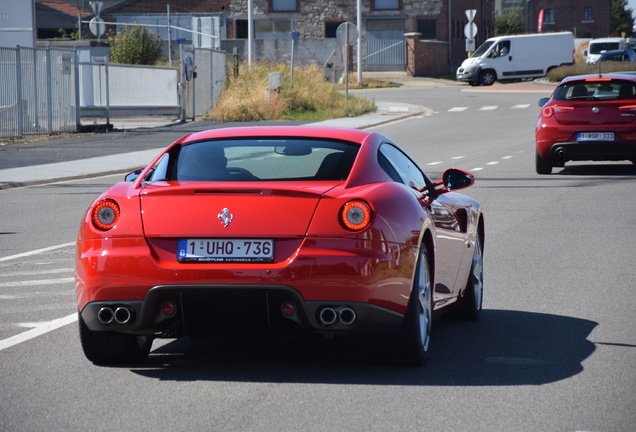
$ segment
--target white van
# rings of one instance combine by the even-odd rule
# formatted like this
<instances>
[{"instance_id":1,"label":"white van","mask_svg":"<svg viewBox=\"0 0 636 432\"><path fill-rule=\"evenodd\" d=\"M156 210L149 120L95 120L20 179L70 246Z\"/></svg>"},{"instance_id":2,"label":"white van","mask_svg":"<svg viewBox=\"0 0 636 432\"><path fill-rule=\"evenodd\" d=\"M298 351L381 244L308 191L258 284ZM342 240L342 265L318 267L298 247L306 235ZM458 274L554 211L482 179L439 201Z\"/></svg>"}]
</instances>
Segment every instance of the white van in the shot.
<instances>
[{"instance_id":1,"label":"white van","mask_svg":"<svg viewBox=\"0 0 636 432\"><path fill-rule=\"evenodd\" d=\"M588 48L585 52L587 64L595 64L604 52L614 50L624 49L628 48L627 42L625 38L615 37L611 37L607 38L599 38L590 40Z\"/></svg>"},{"instance_id":2,"label":"white van","mask_svg":"<svg viewBox=\"0 0 636 432\"><path fill-rule=\"evenodd\" d=\"M465 81L475 86L480 85L492 85L497 79L510 79L533 78L545 76L550 69L563 65L574 63L574 38L572 32L551 33L516 35L494 37L487 40L476 50L472 56L465 60L457 70L456 77L458 81Z\"/></svg>"}]
</instances>

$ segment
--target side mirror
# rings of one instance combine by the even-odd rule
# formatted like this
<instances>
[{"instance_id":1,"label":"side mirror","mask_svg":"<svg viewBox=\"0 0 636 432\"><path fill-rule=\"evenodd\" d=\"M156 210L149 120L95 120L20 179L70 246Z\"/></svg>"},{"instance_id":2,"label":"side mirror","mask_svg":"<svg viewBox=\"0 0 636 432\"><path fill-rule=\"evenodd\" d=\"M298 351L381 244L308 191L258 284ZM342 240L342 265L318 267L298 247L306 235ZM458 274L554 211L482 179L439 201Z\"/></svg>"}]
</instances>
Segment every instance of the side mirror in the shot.
<instances>
[{"instance_id":1,"label":"side mirror","mask_svg":"<svg viewBox=\"0 0 636 432\"><path fill-rule=\"evenodd\" d=\"M549 100L549 98L547 97L543 98L542 98L538 101L538 105L542 108L546 105Z\"/></svg>"},{"instance_id":2,"label":"side mirror","mask_svg":"<svg viewBox=\"0 0 636 432\"><path fill-rule=\"evenodd\" d=\"M468 187L474 184L474 176L468 172L458 169L452 168L445 171L442 178L444 186L448 191L460 190Z\"/></svg>"},{"instance_id":3,"label":"side mirror","mask_svg":"<svg viewBox=\"0 0 636 432\"><path fill-rule=\"evenodd\" d=\"M139 176L142 173L143 169L144 168L140 168L125 175L124 180L127 182L134 182Z\"/></svg>"}]
</instances>

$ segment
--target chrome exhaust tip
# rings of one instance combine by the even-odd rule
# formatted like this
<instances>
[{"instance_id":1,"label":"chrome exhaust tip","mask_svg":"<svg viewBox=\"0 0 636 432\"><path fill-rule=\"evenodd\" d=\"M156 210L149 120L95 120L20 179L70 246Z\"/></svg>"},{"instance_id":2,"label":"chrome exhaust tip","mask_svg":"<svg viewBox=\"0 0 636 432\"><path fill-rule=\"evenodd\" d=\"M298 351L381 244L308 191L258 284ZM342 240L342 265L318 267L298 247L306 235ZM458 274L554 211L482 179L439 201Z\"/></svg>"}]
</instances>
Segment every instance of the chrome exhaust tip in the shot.
<instances>
[{"instance_id":1,"label":"chrome exhaust tip","mask_svg":"<svg viewBox=\"0 0 636 432\"><path fill-rule=\"evenodd\" d=\"M117 308L114 313L114 317L115 321L119 324L124 324L128 323L131 319L132 315L129 309L125 307L117 307Z\"/></svg>"},{"instance_id":2,"label":"chrome exhaust tip","mask_svg":"<svg viewBox=\"0 0 636 432\"><path fill-rule=\"evenodd\" d=\"M336 311L332 308L330 307L325 307L320 311L319 316L319 318L321 323L326 326L334 324L337 320L338 319L338 315Z\"/></svg>"},{"instance_id":3,"label":"chrome exhaust tip","mask_svg":"<svg viewBox=\"0 0 636 432\"><path fill-rule=\"evenodd\" d=\"M97 317L100 323L107 325L113 322L115 315L113 311L110 307L102 307L98 312Z\"/></svg>"},{"instance_id":4,"label":"chrome exhaust tip","mask_svg":"<svg viewBox=\"0 0 636 432\"><path fill-rule=\"evenodd\" d=\"M348 307L345 307L340 310L339 314L340 322L345 325L350 325L354 323L357 317L356 313L355 312L352 308Z\"/></svg>"}]
</instances>

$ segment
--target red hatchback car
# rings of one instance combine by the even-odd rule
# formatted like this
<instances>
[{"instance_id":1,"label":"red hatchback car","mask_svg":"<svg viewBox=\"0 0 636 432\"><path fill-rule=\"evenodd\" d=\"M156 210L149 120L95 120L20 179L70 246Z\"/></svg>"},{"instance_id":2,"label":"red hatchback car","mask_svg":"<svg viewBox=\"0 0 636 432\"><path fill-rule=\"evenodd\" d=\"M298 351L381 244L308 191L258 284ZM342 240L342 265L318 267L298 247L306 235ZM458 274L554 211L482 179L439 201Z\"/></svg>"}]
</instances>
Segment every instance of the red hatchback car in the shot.
<instances>
[{"instance_id":1,"label":"red hatchback car","mask_svg":"<svg viewBox=\"0 0 636 432\"><path fill-rule=\"evenodd\" d=\"M461 318L478 319L482 306L484 223L479 202L451 191L472 185L473 176L457 169L447 170L442 181L434 182L393 142L380 134L357 130L311 127L256 127L220 129L190 134L173 143L148 166L129 175L126 182L116 184L99 196L88 210L80 227L76 250L76 294L78 303L80 340L86 357L97 364L145 360L155 337L172 338L220 333L305 331L328 335L389 334L403 363L421 364L428 354L433 317L453 308Z\"/></svg>"},{"instance_id":2,"label":"red hatchback car","mask_svg":"<svg viewBox=\"0 0 636 432\"><path fill-rule=\"evenodd\" d=\"M608 161L629 160L636 163L636 75L628 73L610 73L601 75L584 75L565 78L557 87L550 98L540 99L539 104L542 108L536 127L536 173L541 174L550 174L553 167L563 167L567 161Z\"/></svg>"}]
</instances>

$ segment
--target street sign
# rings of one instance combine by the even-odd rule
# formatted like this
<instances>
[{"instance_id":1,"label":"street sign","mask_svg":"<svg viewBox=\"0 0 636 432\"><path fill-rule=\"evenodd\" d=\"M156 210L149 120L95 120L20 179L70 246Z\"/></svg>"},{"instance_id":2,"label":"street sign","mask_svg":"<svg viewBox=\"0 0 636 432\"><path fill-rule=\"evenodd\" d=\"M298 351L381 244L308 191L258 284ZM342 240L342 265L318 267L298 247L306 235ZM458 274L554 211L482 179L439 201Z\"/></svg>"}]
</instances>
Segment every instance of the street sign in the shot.
<instances>
[{"instance_id":1,"label":"street sign","mask_svg":"<svg viewBox=\"0 0 636 432\"><path fill-rule=\"evenodd\" d=\"M89 28L91 32L92 33L96 36L101 36L105 33L106 27L106 25L103 19L96 17L95 17L90 20L89 24Z\"/></svg>"},{"instance_id":2,"label":"street sign","mask_svg":"<svg viewBox=\"0 0 636 432\"><path fill-rule=\"evenodd\" d=\"M474 38L468 38L464 41L466 41L466 52L474 52L476 48L476 42Z\"/></svg>"},{"instance_id":3,"label":"street sign","mask_svg":"<svg viewBox=\"0 0 636 432\"><path fill-rule=\"evenodd\" d=\"M357 27L353 24L349 22L344 22L337 27L336 33L336 37L338 42L342 45L352 45L358 40L359 34Z\"/></svg>"},{"instance_id":4,"label":"street sign","mask_svg":"<svg viewBox=\"0 0 636 432\"><path fill-rule=\"evenodd\" d=\"M476 15L477 10L473 9L469 9L471 10L465 10L465 13L467 18L469 22L472 22L474 19Z\"/></svg>"},{"instance_id":5,"label":"street sign","mask_svg":"<svg viewBox=\"0 0 636 432\"><path fill-rule=\"evenodd\" d=\"M478 29L476 24L472 22L470 22L464 26L464 34L466 38L474 38L477 34Z\"/></svg>"}]
</instances>

